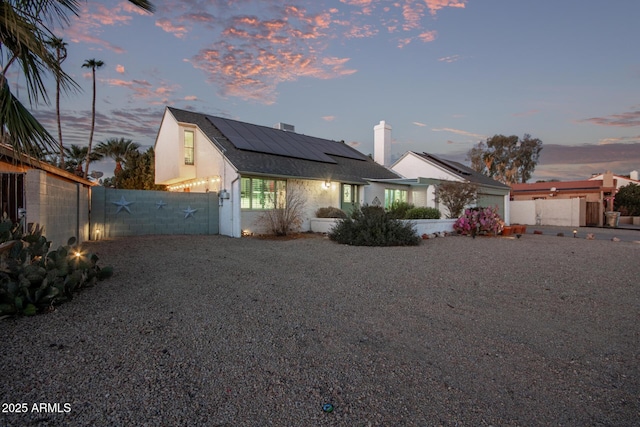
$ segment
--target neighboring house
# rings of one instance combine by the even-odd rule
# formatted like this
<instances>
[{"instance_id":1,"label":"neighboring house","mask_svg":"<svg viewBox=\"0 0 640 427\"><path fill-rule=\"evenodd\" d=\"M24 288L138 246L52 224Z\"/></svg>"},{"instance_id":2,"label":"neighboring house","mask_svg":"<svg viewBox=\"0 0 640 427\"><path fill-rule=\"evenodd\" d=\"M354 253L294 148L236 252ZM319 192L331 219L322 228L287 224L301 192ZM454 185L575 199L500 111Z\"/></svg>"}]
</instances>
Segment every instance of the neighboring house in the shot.
<instances>
[{"instance_id":1,"label":"neighboring house","mask_svg":"<svg viewBox=\"0 0 640 427\"><path fill-rule=\"evenodd\" d=\"M631 183L638 185L640 185L640 181L638 175L638 170L633 170L635 171L631 171L629 177L617 175L613 174L613 179L617 180L616 181L616 188L619 189ZM597 174L588 179L591 181L603 181L605 174Z\"/></svg>"},{"instance_id":2,"label":"neighboring house","mask_svg":"<svg viewBox=\"0 0 640 427\"><path fill-rule=\"evenodd\" d=\"M266 233L259 220L260 214L273 207L273 200L283 196L286 191L298 191L307 202L302 230L310 230L310 221L319 207L335 206L349 212L360 204L384 204L386 189L409 189L407 184L384 182L400 178L397 174L344 143L295 133L293 126L281 124L278 129L167 107L164 114L154 147L156 183L168 186L169 191L218 192L220 208L219 225L220 234L239 237L244 233Z\"/></svg>"},{"instance_id":3,"label":"neighboring house","mask_svg":"<svg viewBox=\"0 0 640 427\"><path fill-rule=\"evenodd\" d=\"M604 211L613 211L613 198L616 192L617 181L611 172L606 172L601 179L558 182L543 182L519 184L513 184L511 188L511 197L512 201L542 200L583 199L586 203L582 204L580 209L585 209L585 212L580 212L579 217L582 218L579 225L596 226L604 226Z\"/></svg>"},{"instance_id":4,"label":"neighboring house","mask_svg":"<svg viewBox=\"0 0 640 427\"><path fill-rule=\"evenodd\" d=\"M89 210L90 190L94 183L52 165L24 155L17 155L10 146L0 144L0 206L4 215L14 222L24 221L26 232L33 225L37 224L44 228L44 234L52 243L52 248L65 245L70 237L75 237L80 242L89 240Z\"/></svg>"},{"instance_id":5,"label":"neighboring house","mask_svg":"<svg viewBox=\"0 0 640 427\"><path fill-rule=\"evenodd\" d=\"M389 167L404 178L397 181L411 186L411 196L409 201L418 206L424 205L439 208L444 217L449 215L446 207L436 202L436 195L437 185L445 181L466 182L477 184L478 188L478 198L475 205L485 207L498 207L499 215L509 224L509 197L510 187L457 162L440 158L428 153L418 153L409 150ZM374 129L376 161L386 164L389 160L389 148L391 144L391 127L382 121Z\"/></svg>"}]
</instances>

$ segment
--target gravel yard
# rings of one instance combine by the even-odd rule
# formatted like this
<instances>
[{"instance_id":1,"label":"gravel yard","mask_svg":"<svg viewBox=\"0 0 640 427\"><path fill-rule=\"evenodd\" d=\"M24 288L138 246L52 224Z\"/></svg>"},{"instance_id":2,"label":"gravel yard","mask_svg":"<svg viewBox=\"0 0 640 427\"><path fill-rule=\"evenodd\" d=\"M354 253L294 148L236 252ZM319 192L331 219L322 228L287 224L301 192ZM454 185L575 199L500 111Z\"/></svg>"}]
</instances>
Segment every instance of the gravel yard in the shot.
<instances>
[{"instance_id":1,"label":"gravel yard","mask_svg":"<svg viewBox=\"0 0 640 427\"><path fill-rule=\"evenodd\" d=\"M342 246L316 235L285 241L215 236L148 236L93 242L84 246L99 255L101 265L114 265L115 275L44 316L1 320L0 426L551 426L640 426L640 244L526 234L521 239L450 237L425 240L417 247L370 248ZM322 412L325 403L334 405L334 412Z\"/></svg>"}]
</instances>

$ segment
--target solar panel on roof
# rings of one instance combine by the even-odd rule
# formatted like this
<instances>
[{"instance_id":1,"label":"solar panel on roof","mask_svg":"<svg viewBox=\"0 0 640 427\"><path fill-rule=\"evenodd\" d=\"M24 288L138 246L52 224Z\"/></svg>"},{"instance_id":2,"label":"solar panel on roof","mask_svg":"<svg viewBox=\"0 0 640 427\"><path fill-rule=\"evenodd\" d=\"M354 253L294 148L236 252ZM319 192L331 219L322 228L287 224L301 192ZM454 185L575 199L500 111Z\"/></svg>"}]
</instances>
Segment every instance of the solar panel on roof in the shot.
<instances>
[{"instance_id":1,"label":"solar panel on roof","mask_svg":"<svg viewBox=\"0 0 640 427\"><path fill-rule=\"evenodd\" d=\"M228 140L238 149L246 150L329 163L337 163L329 155L339 156L359 160L367 160L364 155L342 143L280 130L207 115L208 120L221 131Z\"/></svg>"},{"instance_id":2,"label":"solar panel on roof","mask_svg":"<svg viewBox=\"0 0 640 427\"><path fill-rule=\"evenodd\" d=\"M447 166L451 169L459 173L466 175L470 175L470 172L458 163L440 158L429 154L428 153L424 153L424 154L441 163Z\"/></svg>"}]
</instances>

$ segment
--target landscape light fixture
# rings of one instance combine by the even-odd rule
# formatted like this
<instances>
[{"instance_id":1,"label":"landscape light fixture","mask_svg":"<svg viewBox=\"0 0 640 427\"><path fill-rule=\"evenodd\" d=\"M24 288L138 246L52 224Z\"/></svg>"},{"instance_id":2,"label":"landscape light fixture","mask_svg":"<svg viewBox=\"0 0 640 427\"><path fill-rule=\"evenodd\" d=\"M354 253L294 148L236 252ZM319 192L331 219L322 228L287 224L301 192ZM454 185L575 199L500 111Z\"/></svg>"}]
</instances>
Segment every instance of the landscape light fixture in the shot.
<instances>
[{"instance_id":1,"label":"landscape light fixture","mask_svg":"<svg viewBox=\"0 0 640 427\"><path fill-rule=\"evenodd\" d=\"M573 229L573 237L576 238L577 236L577 230L575 229Z\"/></svg>"}]
</instances>

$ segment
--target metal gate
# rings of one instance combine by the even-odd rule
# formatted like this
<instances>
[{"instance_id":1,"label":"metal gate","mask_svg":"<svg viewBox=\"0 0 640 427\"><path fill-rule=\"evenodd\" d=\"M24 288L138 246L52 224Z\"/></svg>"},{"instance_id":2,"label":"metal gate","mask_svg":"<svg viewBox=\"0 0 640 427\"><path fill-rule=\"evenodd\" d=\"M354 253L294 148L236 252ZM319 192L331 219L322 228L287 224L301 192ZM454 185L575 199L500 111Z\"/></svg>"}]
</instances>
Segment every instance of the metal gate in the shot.
<instances>
[{"instance_id":1,"label":"metal gate","mask_svg":"<svg viewBox=\"0 0 640 427\"><path fill-rule=\"evenodd\" d=\"M586 202L586 226L598 226L600 225L599 221L600 217L600 202Z\"/></svg>"},{"instance_id":2,"label":"metal gate","mask_svg":"<svg viewBox=\"0 0 640 427\"><path fill-rule=\"evenodd\" d=\"M23 215L21 214L25 207L25 191L24 187L25 177L25 173L0 173L0 206L2 215L6 215L16 224Z\"/></svg>"}]
</instances>

